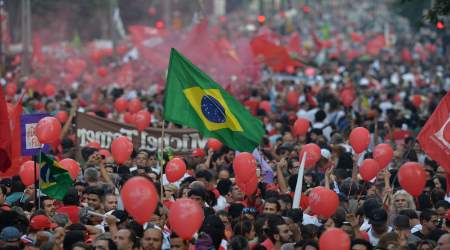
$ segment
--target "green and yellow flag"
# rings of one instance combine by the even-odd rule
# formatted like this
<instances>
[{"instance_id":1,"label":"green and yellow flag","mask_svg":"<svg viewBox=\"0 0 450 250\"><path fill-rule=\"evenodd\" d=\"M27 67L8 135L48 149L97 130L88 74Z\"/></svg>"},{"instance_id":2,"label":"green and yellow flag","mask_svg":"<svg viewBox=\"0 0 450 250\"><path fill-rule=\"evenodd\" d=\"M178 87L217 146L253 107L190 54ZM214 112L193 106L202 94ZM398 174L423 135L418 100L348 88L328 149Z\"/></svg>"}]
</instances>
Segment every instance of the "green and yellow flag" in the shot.
<instances>
[{"instance_id":1,"label":"green and yellow flag","mask_svg":"<svg viewBox=\"0 0 450 250\"><path fill-rule=\"evenodd\" d=\"M50 197L61 201L68 191L73 185L72 179L68 171L62 167L59 163L50 157L43 153L41 153L40 172L40 181L39 186L42 192Z\"/></svg>"},{"instance_id":2,"label":"green and yellow flag","mask_svg":"<svg viewBox=\"0 0 450 250\"><path fill-rule=\"evenodd\" d=\"M168 73L166 84L164 102L164 119L175 123L197 129L203 136L216 138L232 149L243 151L251 152L260 142L265 133L261 121L254 117L236 100L218 84L186 58L173 48L171 52Z\"/></svg>"}]
</instances>

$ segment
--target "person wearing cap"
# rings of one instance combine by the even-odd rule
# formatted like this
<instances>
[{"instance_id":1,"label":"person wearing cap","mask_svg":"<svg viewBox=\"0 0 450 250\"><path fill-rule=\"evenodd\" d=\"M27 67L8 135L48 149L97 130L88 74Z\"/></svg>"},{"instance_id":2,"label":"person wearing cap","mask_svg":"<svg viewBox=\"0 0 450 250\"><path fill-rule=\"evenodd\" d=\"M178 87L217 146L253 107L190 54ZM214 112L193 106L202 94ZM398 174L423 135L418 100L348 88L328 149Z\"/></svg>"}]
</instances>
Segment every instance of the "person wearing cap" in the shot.
<instances>
[{"instance_id":1,"label":"person wearing cap","mask_svg":"<svg viewBox=\"0 0 450 250\"><path fill-rule=\"evenodd\" d=\"M30 228L34 230L34 231L47 230L51 230L57 227L58 225L52 222L51 222L50 218L45 215L36 215L30 219Z\"/></svg>"},{"instance_id":2,"label":"person wearing cap","mask_svg":"<svg viewBox=\"0 0 450 250\"><path fill-rule=\"evenodd\" d=\"M369 213L369 223L371 227L368 231L369 239L370 243L374 246L377 246L379 242L382 235L393 230L392 227L388 226L387 223L388 219L388 215L384 208L376 208Z\"/></svg>"},{"instance_id":3,"label":"person wearing cap","mask_svg":"<svg viewBox=\"0 0 450 250\"><path fill-rule=\"evenodd\" d=\"M0 246L3 247L19 247L20 245L20 240L21 234L19 230L15 227L10 226L2 229L0 233Z\"/></svg>"},{"instance_id":4,"label":"person wearing cap","mask_svg":"<svg viewBox=\"0 0 450 250\"><path fill-rule=\"evenodd\" d=\"M397 215L394 219L393 223L396 234L397 232L399 235L403 235L406 237L407 243L413 245L413 246L418 244L417 243L422 240L421 239L415 235L411 233L411 229L410 220L408 216L404 215Z\"/></svg>"}]
</instances>

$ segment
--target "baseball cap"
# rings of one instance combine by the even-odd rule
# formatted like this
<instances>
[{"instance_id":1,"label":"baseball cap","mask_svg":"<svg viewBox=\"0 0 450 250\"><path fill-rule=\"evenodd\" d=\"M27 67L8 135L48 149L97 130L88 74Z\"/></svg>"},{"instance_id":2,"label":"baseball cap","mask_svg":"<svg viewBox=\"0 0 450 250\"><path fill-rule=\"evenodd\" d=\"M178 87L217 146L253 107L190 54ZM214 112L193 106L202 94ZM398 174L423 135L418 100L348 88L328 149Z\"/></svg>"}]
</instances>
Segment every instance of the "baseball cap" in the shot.
<instances>
[{"instance_id":1,"label":"baseball cap","mask_svg":"<svg viewBox=\"0 0 450 250\"><path fill-rule=\"evenodd\" d=\"M199 148L195 148L197 149L194 149L192 153L192 157L205 157L206 155L203 149Z\"/></svg>"},{"instance_id":2,"label":"baseball cap","mask_svg":"<svg viewBox=\"0 0 450 250\"><path fill-rule=\"evenodd\" d=\"M37 215L33 217L30 222L30 226L31 228L36 230L49 229L56 228L57 226L57 224L51 222L49 218L47 216L43 215Z\"/></svg>"},{"instance_id":3,"label":"baseball cap","mask_svg":"<svg viewBox=\"0 0 450 250\"><path fill-rule=\"evenodd\" d=\"M369 224L376 226L381 225L387 222L387 220L388 216L386 211L382 208L377 208L373 210L372 210L368 217L369 217Z\"/></svg>"},{"instance_id":4,"label":"baseball cap","mask_svg":"<svg viewBox=\"0 0 450 250\"><path fill-rule=\"evenodd\" d=\"M321 156L326 159L329 160L330 160L331 156L331 152L327 149L321 149Z\"/></svg>"},{"instance_id":5,"label":"baseball cap","mask_svg":"<svg viewBox=\"0 0 450 250\"><path fill-rule=\"evenodd\" d=\"M9 226L9 227L2 228L4 229L0 232L0 240L11 242L17 241L20 239L21 235L20 231L15 227Z\"/></svg>"}]
</instances>

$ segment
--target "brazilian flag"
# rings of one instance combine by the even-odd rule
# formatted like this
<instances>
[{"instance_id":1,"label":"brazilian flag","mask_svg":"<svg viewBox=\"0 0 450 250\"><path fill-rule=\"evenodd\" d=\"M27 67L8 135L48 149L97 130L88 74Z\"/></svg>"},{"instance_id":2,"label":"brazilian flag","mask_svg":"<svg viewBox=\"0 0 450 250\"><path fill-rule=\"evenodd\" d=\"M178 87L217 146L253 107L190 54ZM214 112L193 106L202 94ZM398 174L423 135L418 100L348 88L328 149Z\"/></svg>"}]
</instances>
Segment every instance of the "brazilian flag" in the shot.
<instances>
[{"instance_id":1,"label":"brazilian flag","mask_svg":"<svg viewBox=\"0 0 450 250\"><path fill-rule=\"evenodd\" d=\"M254 117L236 100L218 84L186 58L177 51L172 48L171 52L167 79L166 84L164 102L164 119L178 124L197 129L203 136L211 138L216 138L232 149L240 151L252 152L260 142L265 133L261 121Z\"/></svg>"},{"instance_id":2,"label":"brazilian flag","mask_svg":"<svg viewBox=\"0 0 450 250\"><path fill-rule=\"evenodd\" d=\"M52 198L58 200L62 200L68 191L73 185L72 179L68 171L62 167L59 163L49 156L41 152L40 171L40 181L39 186L42 192Z\"/></svg>"}]
</instances>

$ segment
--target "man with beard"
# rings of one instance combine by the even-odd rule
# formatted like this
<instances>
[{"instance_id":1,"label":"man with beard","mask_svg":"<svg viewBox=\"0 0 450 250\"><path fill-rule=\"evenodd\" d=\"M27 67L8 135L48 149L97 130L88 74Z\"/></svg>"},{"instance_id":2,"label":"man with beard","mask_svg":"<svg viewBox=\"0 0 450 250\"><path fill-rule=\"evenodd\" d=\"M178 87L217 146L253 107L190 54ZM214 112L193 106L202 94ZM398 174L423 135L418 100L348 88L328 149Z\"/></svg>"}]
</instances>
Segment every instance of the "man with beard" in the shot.
<instances>
[{"instance_id":1,"label":"man with beard","mask_svg":"<svg viewBox=\"0 0 450 250\"><path fill-rule=\"evenodd\" d=\"M278 215L269 215L267 223L267 233L268 239L261 244L267 248L265 249L274 249L279 250L283 244L292 242L292 238L293 234L290 230L284 219Z\"/></svg>"},{"instance_id":2,"label":"man with beard","mask_svg":"<svg viewBox=\"0 0 450 250\"><path fill-rule=\"evenodd\" d=\"M144 230L143 236L141 240L141 246L143 250L160 250L162 249L163 235L161 228L155 225L151 224L150 223L145 231Z\"/></svg>"}]
</instances>

